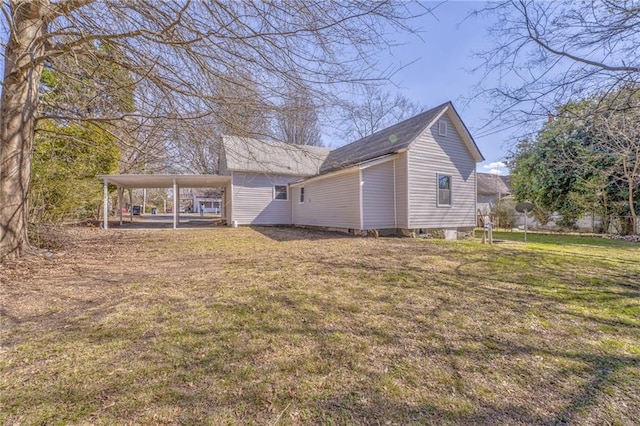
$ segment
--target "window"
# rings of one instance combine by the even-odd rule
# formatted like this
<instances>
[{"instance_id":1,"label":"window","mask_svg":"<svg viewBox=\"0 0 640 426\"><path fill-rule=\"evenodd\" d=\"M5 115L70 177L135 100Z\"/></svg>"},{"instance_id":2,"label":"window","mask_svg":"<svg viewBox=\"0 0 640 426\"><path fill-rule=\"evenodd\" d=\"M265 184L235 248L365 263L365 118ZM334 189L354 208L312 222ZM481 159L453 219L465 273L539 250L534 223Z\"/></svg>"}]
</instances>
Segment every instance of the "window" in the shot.
<instances>
[{"instance_id":1,"label":"window","mask_svg":"<svg viewBox=\"0 0 640 426\"><path fill-rule=\"evenodd\" d=\"M439 174L437 176L438 182L437 206L451 206L451 176L447 175Z\"/></svg>"},{"instance_id":2,"label":"window","mask_svg":"<svg viewBox=\"0 0 640 426\"><path fill-rule=\"evenodd\" d=\"M274 199L277 200L286 200L288 199L287 194L287 186L285 185L274 185Z\"/></svg>"},{"instance_id":3,"label":"window","mask_svg":"<svg viewBox=\"0 0 640 426\"><path fill-rule=\"evenodd\" d=\"M300 197L299 201L300 203L304 203L305 201L305 187L300 187Z\"/></svg>"},{"instance_id":4,"label":"window","mask_svg":"<svg viewBox=\"0 0 640 426\"><path fill-rule=\"evenodd\" d=\"M438 121L439 125L439 129L438 131L440 136L446 136L447 134L447 122L442 119Z\"/></svg>"}]
</instances>

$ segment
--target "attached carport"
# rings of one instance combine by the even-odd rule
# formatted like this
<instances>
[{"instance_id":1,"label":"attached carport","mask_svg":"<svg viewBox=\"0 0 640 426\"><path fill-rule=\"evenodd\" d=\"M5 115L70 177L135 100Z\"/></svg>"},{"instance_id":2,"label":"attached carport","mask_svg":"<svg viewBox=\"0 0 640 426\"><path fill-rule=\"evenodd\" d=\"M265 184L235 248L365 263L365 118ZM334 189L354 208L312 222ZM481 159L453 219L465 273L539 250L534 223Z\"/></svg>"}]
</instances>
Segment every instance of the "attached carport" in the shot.
<instances>
[{"instance_id":1,"label":"attached carport","mask_svg":"<svg viewBox=\"0 0 640 426\"><path fill-rule=\"evenodd\" d=\"M104 192L103 209L103 227L108 230L108 197L109 199L108 185L113 184L119 189L162 189L173 188L173 229L177 229L179 222L179 192L180 188L216 188L223 187L231 181L231 176L209 175L180 175L158 174L123 174L121 175L98 175L103 181Z\"/></svg>"}]
</instances>

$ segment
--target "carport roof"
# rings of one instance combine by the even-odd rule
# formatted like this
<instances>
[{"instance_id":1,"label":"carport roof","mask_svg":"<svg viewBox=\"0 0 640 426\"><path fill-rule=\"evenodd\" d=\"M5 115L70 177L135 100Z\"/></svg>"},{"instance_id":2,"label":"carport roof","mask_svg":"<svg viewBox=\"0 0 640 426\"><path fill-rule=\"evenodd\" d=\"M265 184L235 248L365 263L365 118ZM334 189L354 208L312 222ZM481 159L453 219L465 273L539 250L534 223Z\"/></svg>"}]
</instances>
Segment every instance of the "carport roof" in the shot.
<instances>
[{"instance_id":1,"label":"carport roof","mask_svg":"<svg viewBox=\"0 0 640 426\"><path fill-rule=\"evenodd\" d=\"M166 174L122 174L118 175L99 175L98 177L109 183L114 184L120 187L129 189L142 188L172 188L175 182L179 187L188 188L213 188L222 186L231 181L231 176L211 175L188 175Z\"/></svg>"}]
</instances>

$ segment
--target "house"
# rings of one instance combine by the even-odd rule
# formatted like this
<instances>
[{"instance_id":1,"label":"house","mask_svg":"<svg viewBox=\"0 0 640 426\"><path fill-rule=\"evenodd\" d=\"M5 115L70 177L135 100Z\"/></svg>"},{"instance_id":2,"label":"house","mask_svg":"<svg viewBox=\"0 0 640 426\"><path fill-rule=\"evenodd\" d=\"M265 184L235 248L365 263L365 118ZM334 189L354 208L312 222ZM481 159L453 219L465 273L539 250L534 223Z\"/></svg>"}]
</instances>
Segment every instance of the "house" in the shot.
<instances>
[{"instance_id":1,"label":"house","mask_svg":"<svg viewBox=\"0 0 640 426\"><path fill-rule=\"evenodd\" d=\"M187 207L188 211L198 213L202 209L202 213L212 214L219 214L221 210L221 200L217 190L198 188L193 188L185 191L187 196L185 199L187 202Z\"/></svg>"},{"instance_id":2,"label":"house","mask_svg":"<svg viewBox=\"0 0 640 426\"><path fill-rule=\"evenodd\" d=\"M289 225L337 229L360 234L369 230L393 232L429 232L436 229L454 237L457 231L469 232L476 226L476 163L484 160L473 139L451 102L447 102L374 134L333 150L309 146L300 146L225 135L219 167L220 174L230 177L223 190L223 217L230 223L241 225Z\"/></svg>"},{"instance_id":3,"label":"house","mask_svg":"<svg viewBox=\"0 0 640 426\"><path fill-rule=\"evenodd\" d=\"M492 211L493 206L498 202L511 195L512 190L510 185L508 176L503 176L487 173L477 173L477 207L480 213L485 215Z\"/></svg>"}]
</instances>

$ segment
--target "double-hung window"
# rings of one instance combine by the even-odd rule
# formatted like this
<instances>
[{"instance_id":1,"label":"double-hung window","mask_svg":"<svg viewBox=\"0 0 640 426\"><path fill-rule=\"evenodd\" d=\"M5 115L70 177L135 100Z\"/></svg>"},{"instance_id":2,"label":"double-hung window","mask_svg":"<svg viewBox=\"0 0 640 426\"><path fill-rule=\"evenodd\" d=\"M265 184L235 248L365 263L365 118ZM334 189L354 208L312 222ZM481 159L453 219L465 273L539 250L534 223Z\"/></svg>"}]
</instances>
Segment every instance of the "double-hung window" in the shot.
<instances>
[{"instance_id":1,"label":"double-hung window","mask_svg":"<svg viewBox=\"0 0 640 426\"><path fill-rule=\"evenodd\" d=\"M300 187L300 194L299 203L301 203L301 204L305 202L305 187Z\"/></svg>"},{"instance_id":2,"label":"double-hung window","mask_svg":"<svg viewBox=\"0 0 640 426\"><path fill-rule=\"evenodd\" d=\"M288 198L287 189L287 185L274 185L274 199L277 200L282 200L286 201Z\"/></svg>"},{"instance_id":3,"label":"double-hung window","mask_svg":"<svg viewBox=\"0 0 640 426\"><path fill-rule=\"evenodd\" d=\"M452 202L452 180L450 175L438 174L437 177L438 186L437 195L437 206L451 206Z\"/></svg>"}]
</instances>

